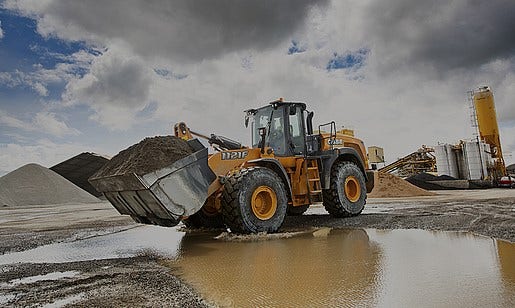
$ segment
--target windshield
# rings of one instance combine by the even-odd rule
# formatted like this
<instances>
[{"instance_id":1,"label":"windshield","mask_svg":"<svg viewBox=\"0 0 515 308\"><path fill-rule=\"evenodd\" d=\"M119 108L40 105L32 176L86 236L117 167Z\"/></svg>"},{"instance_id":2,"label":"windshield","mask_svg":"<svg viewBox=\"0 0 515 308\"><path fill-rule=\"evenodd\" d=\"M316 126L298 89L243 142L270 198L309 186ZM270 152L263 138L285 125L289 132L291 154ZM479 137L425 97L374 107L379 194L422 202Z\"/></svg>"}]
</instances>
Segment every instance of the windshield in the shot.
<instances>
[{"instance_id":1,"label":"windshield","mask_svg":"<svg viewBox=\"0 0 515 308\"><path fill-rule=\"evenodd\" d=\"M252 127L252 141L253 147L258 147L260 139L259 132L259 128L266 128L267 134L265 140L265 145L271 147L277 155L284 154L286 149L284 134L284 126L283 109L279 109L273 110L272 107L266 107L258 110L254 115Z\"/></svg>"},{"instance_id":2,"label":"windshield","mask_svg":"<svg viewBox=\"0 0 515 308\"><path fill-rule=\"evenodd\" d=\"M252 126L252 141L253 147L258 147L258 146L260 139L259 132L259 128L266 128L268 132L268 125L272 111L272 109L270 108L262 108L257 111L254 115Z\"/></svg>"}]
</instances>

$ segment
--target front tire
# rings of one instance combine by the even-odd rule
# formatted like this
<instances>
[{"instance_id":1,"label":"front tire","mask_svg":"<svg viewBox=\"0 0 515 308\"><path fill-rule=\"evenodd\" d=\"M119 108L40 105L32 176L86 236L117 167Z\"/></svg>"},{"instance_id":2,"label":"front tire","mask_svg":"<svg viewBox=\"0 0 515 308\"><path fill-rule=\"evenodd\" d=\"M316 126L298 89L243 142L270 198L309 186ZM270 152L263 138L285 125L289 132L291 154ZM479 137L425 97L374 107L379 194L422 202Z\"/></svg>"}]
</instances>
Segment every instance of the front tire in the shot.
<instances>
[{"instance_id":1,"label":"front tire","mask_svg":"<svg viewBox=\"0 0 515 308\"><path fill-rule=\"evenodd\" d=\"M355 164L347 161L339 162L334 165L331 172L330 185L329 189L323 190L323 204L326 210L334 217L346 217L359 215L362 211L366 202L366 189L365 178L359 167Z\"/></svg>"},{"instance_id":2,"label":"front tire","mask_svg":"<svg viewBox=\"0 0 515 308\"><path fill-rule=\"evenodd\" d=\"M269 169L260 167L243 168L227 178L224 187L222 201L222 216L225 224L235 233L253 233L264 232L271 233L276 232L281 226L286 215L287 207L287 194L283 183L281 179L276 173Z\"/></svg>"}]
</instances>

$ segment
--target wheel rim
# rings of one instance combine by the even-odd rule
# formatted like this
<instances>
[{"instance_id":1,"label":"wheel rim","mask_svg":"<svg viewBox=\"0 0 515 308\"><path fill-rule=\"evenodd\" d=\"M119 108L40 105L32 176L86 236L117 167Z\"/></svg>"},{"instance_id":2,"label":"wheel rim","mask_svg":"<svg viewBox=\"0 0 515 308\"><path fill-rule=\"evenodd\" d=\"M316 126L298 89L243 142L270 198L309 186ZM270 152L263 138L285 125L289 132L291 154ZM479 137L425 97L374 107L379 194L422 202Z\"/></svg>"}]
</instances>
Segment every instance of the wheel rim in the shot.
<instances>
[{"instance_id":1,"label":"wheel rim","mask_svg":"<svg viewBox=\"0 0 515 308\"><path fill-rule=\"evenodd\" d=\"M359 200L361 195L361 188L358 179L354 176L348 176L345 181L344 188L347 199L351 202L355 202Z\"/></svg>"},{"instance_id":2,"label":"wheel rim","mask_svg":"<svg viewBox=\"0 0 515 308\"><path fill-rule=\"evenodd\" d=\"M271 218L275 214L277 207L277 198L276 194L270 187L266 186L260 186L252 193L251 204L252 210L255 216L261 220L266 220Z\"/></svg>"}]
</instances>

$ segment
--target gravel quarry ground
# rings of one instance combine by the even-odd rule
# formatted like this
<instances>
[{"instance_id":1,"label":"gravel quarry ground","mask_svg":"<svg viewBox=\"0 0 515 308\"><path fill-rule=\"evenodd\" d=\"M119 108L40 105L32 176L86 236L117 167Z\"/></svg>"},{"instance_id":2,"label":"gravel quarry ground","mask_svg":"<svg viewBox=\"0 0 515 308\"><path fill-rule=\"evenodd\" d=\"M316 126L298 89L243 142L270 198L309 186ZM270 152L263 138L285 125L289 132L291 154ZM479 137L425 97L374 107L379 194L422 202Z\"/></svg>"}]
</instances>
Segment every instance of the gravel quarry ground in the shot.
<instances>
[{"instance_id":1,"label":"gravel quarry ground","mask_svg":"<svg viewBox=\"0 0 515 308\"><path fill-rule=\"evenodd\" d=\"M43 305L87 307L93 306L106 307L119 306L156 307L160 306L193 307L210 306L194 288L186 284L168 267L164 266L161 257L150 251L136 253L132 256L98 260L45 263L0 263L0 306L39 306ZM471 232L489 237L515 242L515 189L491 189L487 190L452 191L439 191L436 196L405 198L369 199L363 215L342 219L330 218L320 205L312 207L304 216L288 217L280 231L291 232L324 227L339 228L417 229ZM88 204L72 204L45 206L21 206L0 208L0 261L11 253L25 251L46 245L73 243L78 247L87 240L100 240L106 235L113 235L128 230L137 233L139 228L130 218L119 215L107 202Z\"/></svg>"}]
</instances>

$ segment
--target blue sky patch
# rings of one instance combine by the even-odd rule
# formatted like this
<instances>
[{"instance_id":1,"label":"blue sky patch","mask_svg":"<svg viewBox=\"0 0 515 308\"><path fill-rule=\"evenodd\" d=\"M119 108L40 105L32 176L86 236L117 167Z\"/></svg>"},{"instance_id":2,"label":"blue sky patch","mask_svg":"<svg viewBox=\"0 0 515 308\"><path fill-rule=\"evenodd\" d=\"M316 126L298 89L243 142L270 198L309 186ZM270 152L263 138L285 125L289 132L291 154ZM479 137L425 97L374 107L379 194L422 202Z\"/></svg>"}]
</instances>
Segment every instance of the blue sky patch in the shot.
<instances>
[{"instance_id":1,"label":"blue sky patch","mask_svg":"<svg viewBox=\"0 0 515 308\"><path fill-rule=\"evenodd\" d=\"M82 42L67 42L53 37L43 38L37 31L37 22L33 19L16 15L11 12L4 9L0 9L0 19L4 36L0 41L0 71L12 71L17 69L21 71L25 71L32 70L33 64L40 64L45 68L52 68L58 63L63 62L63 56L72 54L88 47Z\"/></svg>"},{"instance_id":2,"label":"blue sky patch","mask_svg":"<svg viewBox=\"0 0 515 308\"><path fill-rule=\"evenodd\" d=\"M306 48L300 45L299 46L299 42L295 40L293 40L291 41L292 45L289 48L287 53L290 55L297 53L301 53L306 51Z\"/></svg>"},{"instance_id":3,"label":"blue sky patch","mask_svg":"<svg viewBox=\"0 0 515 308\"><path fill-rule=\"evenodd\" d=\"M37 31L37 21L31 18L19 16L12 12L4 9L0 9L0 19L4 37L0 41L0 75L4 74L0 81L0 89L4 93L0 99L0 108L24 98L27 99L27 88L34 101L31 105L39 105L39 97L45 96L47 100L58 100L65 86L65 82L63 78L63 72L59 73L55 70L57 65L62 63L73 64L68 66L66 73L81 77L89 71L89 66L86 62L75 66L76 59L72 55L80 51L84 51L93 55L97 55L101 52L83 42L68 42L51 36L43 37ZM47 79L45 75L54 76Z\"/></svg>"},{"instance_id":4,"label":"blue sky patch","mask_svg":"<svg viewBox=\"0 0 515 308\"><path fill-rule=\"evenodd\" d=\"M157 75L163 78L168 80L173 79L179 80L184 79L189 76L187 74L183 74L175 73L173 71L163 68L155 68L154 71Z\"/></svg>"},{"instance_id":5,"label":"blue sky patch","mask_svg":"<svg viewBox=\"0 0 515 308\"><path fill-rule=\"evenodd\" d=\"M354 52L348 52L341 55L335 52L332 57L329 61L326 67L327 70L330 71L342 69L358 69L365 65L365 61L370 51L370 50L366 48L362 48Z\"/></svg>"}]
</instances>

